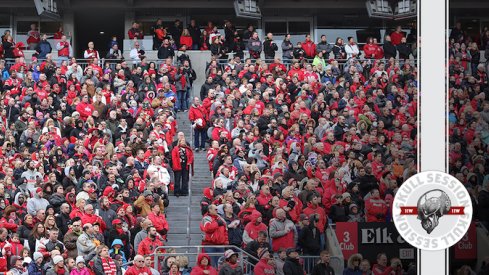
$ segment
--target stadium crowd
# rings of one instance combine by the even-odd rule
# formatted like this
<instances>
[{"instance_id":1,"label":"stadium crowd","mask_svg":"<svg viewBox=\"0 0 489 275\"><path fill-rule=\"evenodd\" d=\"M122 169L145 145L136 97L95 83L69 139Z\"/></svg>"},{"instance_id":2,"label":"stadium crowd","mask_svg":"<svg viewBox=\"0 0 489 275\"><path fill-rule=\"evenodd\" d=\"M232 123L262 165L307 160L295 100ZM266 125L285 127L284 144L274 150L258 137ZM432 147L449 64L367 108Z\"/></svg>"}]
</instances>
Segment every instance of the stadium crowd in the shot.
<instances>
[{"instance_id":1,"label":"stadium crowd","mask_svg":"<svg viewBox=\"0 0 489 275\"><path fill-rule=\"evenodd\" d=\"M489 89L487 72L489 56L489 33L487 26L479 36L470 36L458 21L450 33L449 56L448 64L449 76L449 108L448 119L449 125L450 147L449 157L450 173L458 179L465 185L471 196L474 212L473 219L480 222L487 230L489 227L489 177L487 173L489 169L489 160L487 154L489 147ZM459 269L459 274L471 274L475 273L470 266L464 266ZM481 269L479 274L487 274L489 270L489 265L485 265Z\"/></svg>"},{"instance_id":2,"label":"stadium crowd","mask_svg":"<svg viewBox=\"0 0 489 275\"><path fill-rule=\"evenodd\" d=\"M213 181L203 192L202 207L203 245L231 244L244 248L257 259L255 274L300 274L305 272L298 255L320 256L320 262L307 272L332 275L324 232L329 223L346 221L391 222L390 204L398 186L416 172L417 104L417 67L404 59L412 54L399 28L388 37L381 48L372 37L362 51L351 37L345 45L340 38L331 46L324 35L316 45L307 34L305 41L294 46L287 35L282 44L283 58L275 56L278 49L270 33L262 43L251 25L240 39L230 21L225 23L225 36L216 35L216 26L210 24L201 32L193 20L187 30L182 30L180 21L167 31L157 23L154 28L154 40L159 62L147 62L137 40L129 61L123 59L115 37L106 55L118 62L100 64L100 55L91 42L82 55L91 62L85 68L78 64L69 41L60 28L57 45L52 45L32 27L28 44L36 52L28 63L22 51L23 43L15 43L8 32L2 38L3 57L9 61L0 60L1 79L0 162L0 272L8 271L12 274L210 274L240 274L235 251L222 251L225 261L218 268L214 258L202 253L192 269L185 256L156 258L149 255L165 243L170 226L166 221L165 208L169 206L168 195L187 196L189 175L193 174L195 153L206 154ZM373 266L358 253L350 258L344 274L404 274L400 260L381 253ZM213 53L199 97L191 98L191 88L196 76L185 49L209 49ZM195 132L193 146L179 130L175 113L180 111L187 112ZM132 39L141 39L142 32L136 22L127 35ZM163 261L162 270L153 270L153 261ZM58 60L52 59L51 51L57 51ZM231 51L236 55L223 62ZM267 63L259 58L263 50ZM245 50L252 58L243 59Z\"/></svg>"}]
</instances>

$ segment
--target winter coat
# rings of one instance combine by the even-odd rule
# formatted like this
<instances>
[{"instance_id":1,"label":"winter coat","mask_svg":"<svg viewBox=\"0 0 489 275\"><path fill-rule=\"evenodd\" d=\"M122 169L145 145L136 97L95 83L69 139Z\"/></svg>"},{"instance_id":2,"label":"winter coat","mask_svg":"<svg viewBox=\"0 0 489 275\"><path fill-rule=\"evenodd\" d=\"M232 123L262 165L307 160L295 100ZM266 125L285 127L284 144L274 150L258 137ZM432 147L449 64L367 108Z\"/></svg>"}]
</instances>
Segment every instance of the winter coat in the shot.
<instances>
[{"instance_id":1,"label":"winter coat","mask_svg":"<svg viewBox=\"0 0 489 275\"><path fill-rule=\"evenodd\" d=\"M207 270L209 271L209 275L218 275L218 274L217 270L213 267L211 266L211 262L210 258L207 254L203 253L200 253L198 256L197 260L197 264L193 267L191 272L190 275L205 275L204 271ZM207 266L203 266L199 263L201 263L201 261L204 257L207 258L208 262L208 264Z\"/></svg>"},{"instance_id":2,"label":"winter coat","mask_svg":"<svg viewBox=\"0 0 489 275\"><path fill-rule=\"evenodd\" d=\"M328 264L320 262L321 263L316 264L313 268L311 275L335 275L335 273L332 267Z\"/></svg>"},{"instance_id":3,"label":"winter coat","mask_svg":"<svg viewBox=\"0 0 489 275\"><path fill-rule=\"evenodd\" d=\"M219 216L213 216L207 213L203 218L200 227L201 230L205 235L202 242L203 245L225 245L229 244L228 238L227 227L224 220ZM222 225L218 225L218 219L222 219Z\"/></svg>"},{"instance_id":4,"label":"winter coat","mask_svg":"<svg viewBox=\"0 0 489 275\"><path fill-rule=\"evenodd\" d=\"M322 58L329 59L330 52L332 51L332 44L331 46L328 42L324 42L320 41L316 46L316 49L317 53L321 52L325 52L325 53Z\"/></svg>"},{"instance_id":5,"label":"winter coat","mask_svg":"<svg viewBox=\"0 0 489 275\"><path fill-rule=\"evenodd\" d=\"M261 213L257 211L254 211L250 216L251 221L250 222L246 224L243 235L243 240L246 244L252 241L257 239L260 231L267 231L268 229L266 225L262 222L256 225L256 221L259 217L263 217Z\"/></svg>"},{"instance_id":6,"label":"winter coat","mask_svg":"<svg viewBox=\"0 0 489 275\"><path fill-rule=\"evenodd\" d=\"M78 256L87 256L91 254L94 255L96 249L96 245L93 240L94 240L94 238L85 233L83 233L78 237L77 242L77 244Z\"/></svg>"},{"instance_id":7,"label":"winter coat","mask_svg":"<svg viewBox=\"0 0 489 275\"><path fill-rule=\"evenodd\" d=\"M320 251L320 247L321 239L320 237L321 233L312 223L310 225L302 229L299 236L299 244L302 248L305 255L319 255Z\"/></svg>"},{"instance_id":8,"label":"winter coat","mask_svg":"<svg viewBox=\"0 0 489 275\"><path fill-rule=\"evenodd\" d=\"M299 262L299 259L295 259L288 257L287 257L285 261L283 269L284 273L284 275L298 275L305 274L305 273L302 266Z\"/></svg>"},{"instance_id":9,"label":"winter coat","mask_svg":"<svg viewBox=\"0 0 489 275\"><path fill-rule=\"evenodd\" d=\"M274 275L275 273L275 268L272 266L268 264L268 259L261 259L255 266L253 271L255 275Z\"/></svg>"},{"instance_id":10,"label":"winter coat","mask_svg":"<svg viewBox=\"0 0 489 275\"><path fill-rule=\"evenodd\" d=\"M49 203L46 199L42 198L40 198L38 194L35 194L33 198L29 198L27 201L27 212L33 216L35 216L38 210L45 210Z\"/></svg>"},{"instance_id":11,"label":"winter coat","mask_svg":"<svg viewBox=\"0 0 489 275\"><path fill-rule=\"evenodd\" d=\"M63 242L67 251L68 255L68 257L75 258L78 256L77 240L81 234L78 234L70 230L70 231L65 234L63 240Z\"/></svg>"},{"instance_id":12,"label":"winter coat","mask_svg":"<svg viewBox=\"0 0 489 275\"><path fill-rule=\"evenodd\" d=\"M233 218L223 217L228 227L228 236L229 244L231 245L235 245L239 247L242 245L243 241L243 226L241 222L239 224L236 228L229 228L229 224L236 220L240 221L238 217L237 216L233 214Z\"/></svg>"},{"instance_id":13,"label":"winter coat","mask_svg":"<svg viewBox=\"0 0 489 275\"><path fill-rule=\"evenodd\" d=\"M278 252L279 248L283 248L287 249L290 248L294 248L298 238L297 230L294 224L291 220L285 219L283 222L275 218L270 221L269 230L269 234L272 239L272 248L274 252ZM286 230L288 227L289 231L287 233Z\"/></svg>"},{"instance_id":14,"label":"winter coat","mask_svg":"<svg viewBox=\"0 0 489 275\"><path fill-rule=\"evenodd\" d=\"M245 273L239 264L236 264L232 266L227 262L224 262L220 268L219 273L219 275L242 275Z\"/></svg>"},{"instance_id":15,"label":"winter coat","mask_svg":"<svg viewBox=\"0 0 489 275\"><path fill-rule=\"evenodd\" d=\"M385 41L383 47L385 59L389 59L392 57L396 58L397 53L397 49L391 42L387 41Z\"/></svg>"},{"instance_id":16,"label":"winter coat","mask_svg":"<svg viewBox=\"0 0 489 275\"><path fill-rule=\"evenodd\" d=\"M51 53L52 52L52 48L50 43L49 42L45 40L41 40L39 44L37 46L35 50L39 53L38 58L40 60L45 59L47 54Z\"/></svg>"},{"instance_id":17,"label":"winter coat","mask_svg":"<svg viewBox=\"0 0 489 275\"><path fill-rule=\"evenodd\" d=\"M274 42L273 40L267 39L263 42L263 50L265 54L265 57L269 59L274 59L275 57L275 53L278 49L278 47Z\"/></svg>"},{"instance_id":18,"label":"winter coat","mask_svg":"<svg viewBox=\"0 0 489 275\"><path fill-rule=\"evenodd\" d=\"M158 215L153 212L150 212L147 217L148 219L152 221L153 225L160 234L165 235L167 231L168 233L169 227L169 226L165 216L163 215L165 214L158 214Z\"/></svg>"},{"instance_id":19,"label":"winter coat","mask_svg":"<svg viewBox=\"0 0 489 275\"><path fill-rule=\"evenodd\" d=\"M155 251L157 247L163 246L163 242L158 238L156 238L153 240L148 236L139 244L137 253L141 255L146 255L153 254Z\"/></svg>"},{"instance_id":20,"label":"winter coat","mask_svg":"<svg viewBox=\"0 0 489 275\"><path fill-rule=\"evenodd\" d=\"M385 201L381 199L368 198L365 202L366 222L385 222L386 220L386 216L388 209L387 205Z\"/></svg>"},{"instance_id":21,"label":"winter coat","mask_svg":"<svg viewBox=\"0 0 489 275\"><path fill-rule=\"evenodd\" d=\"M302 48L304 51L307 58L312 59L316 54L316 47L315 43L311 40L307 41L302 42Z\"/></svg>"},{"instance_id":22,"label":"winter coat","mask_svg":"<svg viewBox=\"0 0 489 275\"><path fill-rule=\"evenodd\" d=\"M173 171L180 171L184 168L181 166L181 162L179 153L181 146L176 146L176 147L172 149L171 153L172 159L172 167ZM192 151L189 147L185 147L186 154L187 158L187 165L186 169L188 172L190 164L191 165L193 165L194 157L194 155Z\"/></svg>"},{"instance_id":23,"label":"winter coat","mask_svg":"<svg viewBox=\"0 0 489 275\"><path fill-rule=\"evenodd\" d=\"M283 40L281 47L282 49L282 55L284 59L292 59L293 57L292 55L294 47L292 43L292 42Z\"/></svg>"},{"instance_id":24,"label":"winter coat","mask_svg":"<svg viewBox=\"0 0 489 275\"><path fill-rule=\"evenodd\" d=\"M315 214L319 219L317 226L320 232L322 233L326 230L325 229L327 218L325 212L325 211L322 207L318 206L314 206L313 204L309 202L303 212L305 214L309 217L313 214Z\"/></svg>"},{"instance_id":25,"label":"winter coat","mask_svg":"<svg viewBox=\"0 0 489 275\"><path fill-rule=\"evenodd\" d=\"M489 211L486 209L489 209L489 191L482 189L479 193L478 199L478 203L477 208L478 206L479 220L482 222L489 223Z\"/></svg>"},{"instance_id":26,"label":"winter coat","mask_svg":"<svg viewBox=\"0 0 489 275\"><path fill-rule=\"evenodd\" d=\"M29 275L41 275L43 274L42 269L41 267L37 265L37 264L34 260L28 265L27 270Z\"/></svg>"}]
</instances>

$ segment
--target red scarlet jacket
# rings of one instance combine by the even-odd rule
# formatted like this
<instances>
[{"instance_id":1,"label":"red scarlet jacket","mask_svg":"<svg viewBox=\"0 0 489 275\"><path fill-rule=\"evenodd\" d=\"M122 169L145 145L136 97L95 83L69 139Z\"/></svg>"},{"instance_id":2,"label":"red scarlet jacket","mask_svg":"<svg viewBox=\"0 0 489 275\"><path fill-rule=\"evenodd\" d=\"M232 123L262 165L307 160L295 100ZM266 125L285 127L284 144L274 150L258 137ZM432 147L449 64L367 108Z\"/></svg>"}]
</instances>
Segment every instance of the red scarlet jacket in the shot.
<instances>
[{"instance_id":1,"label":"red scarlet jacket","mask_svg":"<svg viewBox=\"0 0 489 275\"><path fill-rule=\"evenodd\" d=\"M388 209L387 205L385 201L379 198L367 198L369 199L365 200L366 220L368 222L385 222L386 220L386 216Z\"/></svg>"},{"instance_id":2,"label":"red scarlet jacket","mask_svg":"<svg viewBox=\"0 0 489 275\"><path fill-rule=\"evenodd\" d=\"M260 259L260 260L256 265L253 271L255 275L270 275L275 274L275 268L272 266L268 264L268 259Z\"/></svg>"},{"instance_id":3,"label":"red scarlet jacket","mask_svg":"<svg viewBox=\"0 0 489 275\"><path fill-rule=\"evenodd\" d=\"M132 265L134 266L129 267L125 273L125 274L130 275L151 275L152 273L152 272L149 268L145 266L141 268L136 267L138 266Z\"/></svg>"},{"instance_id":4,"label":"red scarlet jacket","mask_svg":"<svg viewBox=\"0 0 489 275\"><path fill-rule=\"evenodd\" d=\"M169 230L169 226L165 216L162 214L161 213L157 215L153 212L150 212L147 217L149 219L152 221L153 225L156 229L160 233L163 229L167 231Z\"/></svg>"},{"instance_id":5,"label":"red scarlet jacket","mask_svg":"<svg viewBox=\"0 0 489 275\"><path fill-rule=\"evenodd\" d=\"M201 231L205 234L204 238L202 242L203 245L225 245L229 244L228 237L226 222L219 216L215 215L206 214L203 218L200 227ZM221 219L223 225L219 225L218 222L219 219Z\"/></svg>"},{"instance_id":6,"label":"red scarlet jacket","mask_svg":"<svg viewBox=\"0 0 489 275\"><path fill-rule=\"evenodd\" d=\"M313 204L309 202L307 208L304 209L303 212L305 214L309 217L311 214L315 214L319 216L319 221L317 225L317 227L321 233L323 233L325 229L326 221L327 221L325 211L322 207L318 206L314 206Z\"/></svg>"},{"instance_id":7,"label":"red scarlet jacket","mask_svg":"<svg viewBox=\"0 0 489 275\"><path fill-rule=\"evenodd\" d=\"M91 116L94 110L93 104L81 102L76 106L76 111L80 113L80 117L82 120L86 120L88 116Z\"/></svg>"},{"instance_id":8,"label":"red scarlet jacket","mask_svg":"<svg viewBox=\"0 0 489 275\"><path fill-rule=\"evenodd\" d=\"M196 120L198 119L202 119L204 121L203 122L202 126L197 125L196 128L199 129L205 128L206 125L207 115L205 108L201 105L197 106L193 104L192 105L189 110L189 119L192 123Z\"/></svg>"},{"instance_id":9,"label":"red scarlet jacket","mask_svg":"<svg viewBox=\"0 0 489 275\"><path fill-rule=\"evenodd\" d=\"M206 254L204 253L202 253L198 255L197 264L195 267L193 267L191 272L190 275L205 275L207 274L203 272L205 271L209 271L208 275L218 275L218 274L217 270L213 267L211 265L210 257ZM203 258L207 258L208 262L208 265L206 266L201 265L201 261Z\"/></svg>"},{"instance_id":10,"label":"red scarlet jacket","mask_svg":"<svg viewBox=\"0 0 489 275\"><path fill-rule=\"evenodd\" d=\"M180 145L173 148L173 149L171 153L172 157L172 169L175 171L181 171L183 168L181 166L179 151L181 147ZM191 149L187 147L185 147L187 159L187 170L188 170L190 165L193 165L194 159L194 155Z\"/></svg>"},{"instance_id":11,"label":"red scarlet jacket","mask_svg":"<svg viewBox=\"0 0 489 275\"><path fill-rule=\"evenodd\" d=\"M316 54L316 47L315 43L311 40L307 41L302 42L302 49L303 49L305 53L308 58L314 58Z\"/></svg>"},{"instance_id":12,"label":"red scarlet jacket","mask_svg":"<svg viewBox=\"0 0 489 275\"><path fill-rule=\"evenodd\" d=\"M154 253L157 247L163 246L163 242L158 238L156 238L153 240L148 236L139 244L137 254L143 255L147 255L152 254ZM164 253L165 251L166 250L162 249L157 252L159 252ZM152 261L154 261L154 256L152 256Z\"/></svg>"}]
</instances>

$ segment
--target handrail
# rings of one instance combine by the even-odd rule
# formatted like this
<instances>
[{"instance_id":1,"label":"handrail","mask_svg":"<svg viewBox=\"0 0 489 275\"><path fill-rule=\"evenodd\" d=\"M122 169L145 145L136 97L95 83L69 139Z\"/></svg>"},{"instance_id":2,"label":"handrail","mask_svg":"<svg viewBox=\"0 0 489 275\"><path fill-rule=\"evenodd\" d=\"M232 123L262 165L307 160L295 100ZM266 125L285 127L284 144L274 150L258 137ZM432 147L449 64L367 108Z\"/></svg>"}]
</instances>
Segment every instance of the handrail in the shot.
<instances>
[{"instance_id":1,"label":"handrail","mask_svg":"<svg viewBox=\"0 0 489 275\"><path fill-rule=\"evenodd\" d=\"M188 212L187 219L187 245L191 246L190 245L191 240L190 231L191 218L190 220L191 213L192 195L192 185L193 177L192 172L189 172L188 194L188 199L187 214ZM194 148L195 144L193 144L194 140L194 132L191 126L190 124L190 142ZM189 98L193 98L193 86L192 87L192 91L188 91L192 93L191 97ZM196 170L195 169L194 164L192 164L192 171ZM191 123L190 121L187 122ZM186 96L185 99L186 101Z\"/></svg>"},{"instance_id":2,"label":"handrail","mask_svg":"<svg viewBox=\"0 0 489 275\"><path fill-rule=\"evenodd\" d=\"M255 264L251 263L248 259L258 262L259 261L257 258L245 251L243 249L233 245L195 245L191 246L160 246L155 248L154 253L150 255L154 257L179 256L183 254L188 255L194 255L196 256L201 253L202 250L205 250L205 248L222 248L223 250L230 249L238 253L239 257L239 265L243 268L245 264L248 266L254 267ZM166 253L156 252L159 250L164 250L166 251L174 249L185 249L185 252L176 252ZM223 252L207 252L205 253L211 257L214 256L223 256ZM158 271L158 260L154 260L154 268ZM196 252L190 252L189 248L190 249L196 249Z\"/></svg>"}]
</instances>

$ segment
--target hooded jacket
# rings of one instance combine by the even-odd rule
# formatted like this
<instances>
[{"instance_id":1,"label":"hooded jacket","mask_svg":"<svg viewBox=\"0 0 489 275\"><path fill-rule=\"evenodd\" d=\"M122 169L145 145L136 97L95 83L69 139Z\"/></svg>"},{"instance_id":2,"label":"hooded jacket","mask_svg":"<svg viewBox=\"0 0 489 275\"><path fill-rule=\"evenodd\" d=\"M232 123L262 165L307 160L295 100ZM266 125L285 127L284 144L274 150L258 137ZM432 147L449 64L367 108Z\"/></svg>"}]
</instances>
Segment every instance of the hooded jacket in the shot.
<instances>
[{"instance_id":1,"label":"hooded jacket","mask_svg":"<svg viewBox=\"0 0 489 275\"><path fill-rule=\"evenodd\" d=\"M272 248L274 252L278 252L279 248L283 248L287 249L290 248L294 248L297 242L298 236L296 227L292 221L287 219L281 221L275 218L270 221L269 232L270 236L272 239ZM285 232L287 228L289 228L289 232Z\"/></svg>"},{"instance_id":2,"label":"hooded jacket","mask_svg":"<svg viewBox=\"0 0 489 275\"><path fill-rule=\"evenodd\" d=\"M40 196L36 193L35 192L34 197L28 199L27 202L27 212L33 216L35 216L38 210L45 210L49 203L46 199L39 197Z\"/></svg>"},{"instance_id":3,"label":"hooded jacket","mask_svg":"<svg viewBox=\"0 0 489 275\"><path fill-rule=\"evenodd\" d=\"M124 264L127 262L127 259L125 254L123 250L124 246L124 245L120 239L114 239L114 240L111 245L111 249L109 250L109 254L111 258L115 258L116 255L120 255ZM119 245L122 246L118 250L114 248L115 245Z\"/></svg>"},{"instance_id":4,"label":"hooded jacket","mask_svg":"<svg viewBox=\"0 0 489 275\"><path fill-rule=\"evenodd\" d=\"M305 274L304 270L299 261L299 259L295 259L293 258L287 257L284 264L283 270L285 275L298 275Z\"/></svg>"},{"instance_id":5,"label":"hooded jacket","mask_svg":"<svg viewBox=\"0 0 489 275\"><path fill-rule=\"evenodd\" d=\"M225 245L229 244L228 238L227 227L224 220L220 226L217 219L222 219L220 216L207 214L203 217L200 227L201 231L204 233L204 237L202 241L202 245Z\"/></svg>"},{"instance_id":6,"label":"hooded jacket","mask_svg":"<svg viewBox=\"0 0 489 275\"><path fill-rule=\"evenodd\" d=\"M269 264L268 263L268 259L262 258L255 266L254 270L253 270L255 275L270 275L275 274L275 268Z\"/></svg>"},{"instance_id":7,"label":"hooded jacket","mask_svg":"<svg viewBox=\"0 0 489 275\"><path fill-rule=\"evenodd\" d=\"M258 218L262 217L261 213L257 211L254 211L250 216L251 220L247 225L246 223L245 229L243 235L243 240L246 244L252 241L257 239L260 231L268 231L268 227L262 222L258 223L259 224L256 223Z\"/></svg>"},{"instance_id":8,"label":"hooded jacket","mask_svg":"<svg viewBox=\"0 0 489 275\"><path fill-rule=\"evenodd\" d=\"M197 265L193 267L191 272L190 275L205 275L204 271L206 270L210 272L209 273L208 275L218 275L218 274L217 270L213 267L212 267L210 263L211 263L210 257L206 254L204 253L200 253L198 256L197 261ZM201 262L203 258L207 258L208 262L208 265L206 266L201 265Z\"/></svg>"},{"instance_id":9,"label":"hooded jacket","mask_svg":"<svg viewBox=\"0 0 489 275\"><path fill-rule=\"evenodd\" d=\"M314 214L319 217L319 221L318 222L317 227L321 233L323 233L325 229L327 219L326 217L325 210L321 207L319 205L315 206L310 202L309 202L303 212L305 214L309 217L313 214Z\"/></svg>"}]
</instances>

